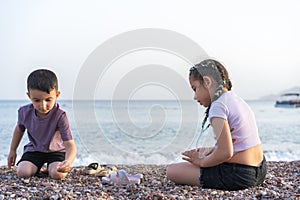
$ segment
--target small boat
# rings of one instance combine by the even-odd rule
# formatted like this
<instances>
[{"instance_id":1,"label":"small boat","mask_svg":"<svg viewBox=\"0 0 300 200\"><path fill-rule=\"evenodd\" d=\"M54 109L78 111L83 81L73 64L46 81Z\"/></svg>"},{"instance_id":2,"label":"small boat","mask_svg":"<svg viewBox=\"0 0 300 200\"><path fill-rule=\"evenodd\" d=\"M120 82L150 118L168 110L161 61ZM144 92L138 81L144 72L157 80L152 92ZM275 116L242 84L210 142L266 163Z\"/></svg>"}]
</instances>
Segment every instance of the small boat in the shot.
<instances>
[{"instance_id":1,"label":"small boat","mask_svg":"<svg viewBox=\"0 0 300 200\"><path fill-rule=\"evenodd\" d=\"M278 100L276 100L276 102L275 107L279 107L292 108L296 108L300 107L300 93L298 92L287 92L289 93L285 93L281 95L280 96Z\"/></svg>"}]
</instances>

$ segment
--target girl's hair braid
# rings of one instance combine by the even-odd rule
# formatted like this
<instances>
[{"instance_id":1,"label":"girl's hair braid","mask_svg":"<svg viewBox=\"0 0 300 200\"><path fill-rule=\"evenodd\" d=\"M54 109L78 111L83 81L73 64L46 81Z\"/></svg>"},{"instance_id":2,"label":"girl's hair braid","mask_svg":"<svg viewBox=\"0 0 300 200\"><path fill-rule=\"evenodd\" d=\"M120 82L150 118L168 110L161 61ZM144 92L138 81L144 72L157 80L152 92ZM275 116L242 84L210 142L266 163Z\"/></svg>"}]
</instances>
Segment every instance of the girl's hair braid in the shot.
<instances>
[{"instance_id":1,"label":"girl's hair braid","mask_svg":"<svg viewBox=\"0 0 300 200\"><path fill-rule=\"evenodd\" d=\"M219 71L222 79L223 81L223 86L229 90L230 91L232 87L232 84L227 71L225 67L219 62L215 60L212 60L215 64Z\"/></svg>"}]
</instances>

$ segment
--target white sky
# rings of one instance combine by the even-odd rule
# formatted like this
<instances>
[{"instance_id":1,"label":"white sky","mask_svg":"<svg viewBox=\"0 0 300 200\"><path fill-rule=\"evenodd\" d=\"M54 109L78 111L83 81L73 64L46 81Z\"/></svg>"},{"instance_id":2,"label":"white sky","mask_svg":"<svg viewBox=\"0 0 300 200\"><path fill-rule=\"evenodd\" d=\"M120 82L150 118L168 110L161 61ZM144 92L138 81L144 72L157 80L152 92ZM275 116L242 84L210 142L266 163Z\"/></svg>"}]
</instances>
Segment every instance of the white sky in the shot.
<instances>
[{"instance_id":1,"label":"white sky","mask_svg":"<svg viewBox=\"0 0 300 200\"><path fill-rule=\"evenodd\" d=\"M92 51L108 39L124 32L142 28L159 28L171 30L184 35L198 43L208 54L224 63L228 70L233 82L233 89L241 96L246 99L252 99L271 94L275 94L283 90L296 86L300 86L299 74L300 70L300 25L300 1L294 0L279 1L269 0L263 1L259 0L245 1L234 0L224 1L206 1L192 0L188 1L158 0L145 1L141 0L123 1L67 1L49 0L5 1L1 0L0 5L0 72L1 87L0 99L26 99L26 78L33 69L46 67L55 71L59 78L62 99L72 99L76 78L82 65ZM156 93L150 90L143 93L145 98L161 98L160 89L155 85ZM103 90L103 98L109 98L110 92ZM187 77L188 69L180 70L183 77ZM117 83L118 79L112 76L110 80Z\"/></svg>"}]
</instances>

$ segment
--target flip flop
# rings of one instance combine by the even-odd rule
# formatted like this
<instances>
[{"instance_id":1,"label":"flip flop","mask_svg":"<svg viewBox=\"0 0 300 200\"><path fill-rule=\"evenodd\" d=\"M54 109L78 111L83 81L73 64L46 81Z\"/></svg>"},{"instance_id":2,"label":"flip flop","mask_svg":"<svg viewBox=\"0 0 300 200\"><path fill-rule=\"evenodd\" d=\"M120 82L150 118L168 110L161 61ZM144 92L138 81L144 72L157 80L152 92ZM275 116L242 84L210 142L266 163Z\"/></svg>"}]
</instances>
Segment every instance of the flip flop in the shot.
<instances>
[{"instance_id":1,"label":"flip flop","mask_svg":"<svg viewBox=\"0 0 300 200\"><path fill-rule=\"evenodd\" d=\"M125 170L120 170L115 174L111 174L107 177L103 177L102 180L103 183L115 184L120 185L136 184L140 184L141 180L143 177L143 175L142 174L138 174L132 175L128 174Z\"/></svg>"},{"instance_id":2,"label":"flip flop","mask_svg":"<svg viewBox=\"0 0 300 200\"><path fill-rule=\"evenodd\" d=\"M87 175L88 173L89 175L98 173L99 172L104 169L103 168L99 163L92 163L88 165L85 170Z\"/></svg>"}]
</instances>

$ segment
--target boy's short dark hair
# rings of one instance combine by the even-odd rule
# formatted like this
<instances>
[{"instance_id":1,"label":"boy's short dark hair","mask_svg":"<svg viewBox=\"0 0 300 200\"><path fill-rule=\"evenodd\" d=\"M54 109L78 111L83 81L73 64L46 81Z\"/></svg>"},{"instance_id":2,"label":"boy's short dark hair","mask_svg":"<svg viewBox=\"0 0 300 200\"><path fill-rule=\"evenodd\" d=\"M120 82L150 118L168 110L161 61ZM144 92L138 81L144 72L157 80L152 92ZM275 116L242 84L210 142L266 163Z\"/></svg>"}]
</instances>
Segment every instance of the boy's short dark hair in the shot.
<instances>
[{"instance_id":1,"label":"boy's short dark hair","mask_svg":"<svg viewBox=\"0 0 300 200\"><path fill-rule=\"evenodd\" d=\"M28 76L27 81L27 88L28 92L30 89L36 89L41 91L46 92L49 94L51 90L55 89L57 92L58 88L58 80L54 72L51 71L46 69L39 69L34 71Z\"/></svg>"}]
</instances>

